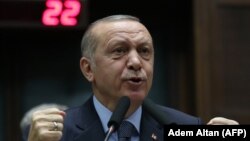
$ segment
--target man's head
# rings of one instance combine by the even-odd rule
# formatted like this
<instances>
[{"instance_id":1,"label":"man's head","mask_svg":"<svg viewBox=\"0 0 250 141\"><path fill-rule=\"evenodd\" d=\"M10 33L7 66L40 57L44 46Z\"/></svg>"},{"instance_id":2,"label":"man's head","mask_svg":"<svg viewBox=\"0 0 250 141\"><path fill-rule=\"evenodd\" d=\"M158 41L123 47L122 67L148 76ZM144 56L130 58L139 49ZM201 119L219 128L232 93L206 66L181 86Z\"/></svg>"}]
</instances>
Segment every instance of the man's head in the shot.
<instances>
[{"instance_id":1,"label":"man's head","mask_svg":"<svg viewBox=\"0 0 250 141\"><path fill-rule=\"evenodd\" d=\"M152 85L153 73L154 50L152 38L149 32L143 24L141 24L137 18L131 16L121 15L116 15L114 16L107 17L93 23L84 35L82 42L82 56L80 63L81 70L88 81L92 82L93 91L98 100L100 101L111 110L113 110L119 98L125 95L130 98L132 106L137 107L147 95Z\"/></svg>"}]
</instances>

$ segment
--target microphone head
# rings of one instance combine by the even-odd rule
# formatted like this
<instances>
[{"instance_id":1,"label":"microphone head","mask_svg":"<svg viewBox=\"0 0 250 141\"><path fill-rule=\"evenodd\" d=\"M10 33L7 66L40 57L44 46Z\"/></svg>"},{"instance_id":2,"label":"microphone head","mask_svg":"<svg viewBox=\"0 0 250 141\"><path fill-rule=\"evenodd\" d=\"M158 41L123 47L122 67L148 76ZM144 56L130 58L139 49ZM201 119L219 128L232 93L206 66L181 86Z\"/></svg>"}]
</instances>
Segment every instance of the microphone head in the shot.
<instances>
[{"instance_id":1,"label":"microphone head","mask_svg":"<svg viewBox=\"0 0 250 141\"><path fill-rule=\"evenodd\" d=\"M126 96L122 96L124 97L121 97L111 117L108 123L108 125L109 129L111 125L112 126L114 127L114 131L116 131L119 127L126 113L129 108L130 104L130 99Z\"/></svg>"},{"instance_id":2,"label":"microphone head","mask_svg":"<svg viewBox=\"0 0 250 141\"><path fill-rule=\"evenodd\" d=\"M163 125L166 124L173 124L168 121L168 117L161 111L158 108L155 103L151 100L147 98L148 99L144 99L143 106L153 118L155 118L159 123Z\"/></svg>"}]
</instances>

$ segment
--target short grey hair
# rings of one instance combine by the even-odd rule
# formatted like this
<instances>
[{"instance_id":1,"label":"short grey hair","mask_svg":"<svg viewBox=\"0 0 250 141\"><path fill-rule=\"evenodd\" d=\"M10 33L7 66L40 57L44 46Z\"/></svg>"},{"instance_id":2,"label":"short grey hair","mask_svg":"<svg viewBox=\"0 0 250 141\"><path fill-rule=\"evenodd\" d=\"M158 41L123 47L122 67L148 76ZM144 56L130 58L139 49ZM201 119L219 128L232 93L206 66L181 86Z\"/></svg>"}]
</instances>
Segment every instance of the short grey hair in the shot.
<instances>
[{"instance_id":1,"label":"short grey hair","mask_svg":"<svg viewBox=\"0 0 250 141\"><path fill-rule=\"evenodd\" d=\"M106 17L105 17L96 21L91 24L90 25L87 29L82 39L81 46L81 52L82 56L83 56L89 59L93 62L93 56L96 49L98 45L98 41L99 43L97 36L95 36L95 34L92 29L97 25L100 23L109 22L122 21L126 20L140 22L139 18L135 17L136 16L126 15L114 15Z\"/></svg>"}]
</instances>

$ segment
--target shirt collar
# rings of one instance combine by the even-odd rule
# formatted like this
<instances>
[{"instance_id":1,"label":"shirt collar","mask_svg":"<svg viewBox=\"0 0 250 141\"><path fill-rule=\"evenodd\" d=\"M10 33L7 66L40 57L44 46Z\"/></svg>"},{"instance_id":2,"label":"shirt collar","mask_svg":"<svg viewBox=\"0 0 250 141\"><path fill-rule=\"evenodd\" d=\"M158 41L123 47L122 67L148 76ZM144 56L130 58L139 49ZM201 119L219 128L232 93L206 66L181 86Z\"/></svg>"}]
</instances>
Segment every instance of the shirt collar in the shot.
<instances>
[{"instance_id":1,"label":"shirt collar","mask_svg":"<svg viewBox=\"0 0 250 141\"><path fill-rule=\"evenodd\" d=\"M101 103L99 102L95 96L94 95L93 100L94 106L100 119L105 132L109 131L108 130L108 128L107 124L109 120L112 115L112 112ZM134 125L137 130L138 133L140 133L140 126L142 110L141 105L131 116L124 120L126 120L130 122Z\"/></svg>"}]
</instances>

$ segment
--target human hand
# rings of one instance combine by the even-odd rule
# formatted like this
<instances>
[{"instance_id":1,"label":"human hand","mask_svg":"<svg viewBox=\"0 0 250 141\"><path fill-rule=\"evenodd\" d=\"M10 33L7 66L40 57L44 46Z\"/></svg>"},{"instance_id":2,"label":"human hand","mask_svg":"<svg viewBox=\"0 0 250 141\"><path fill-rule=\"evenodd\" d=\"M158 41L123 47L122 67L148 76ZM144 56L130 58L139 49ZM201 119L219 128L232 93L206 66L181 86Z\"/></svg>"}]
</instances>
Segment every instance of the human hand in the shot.
<instances>
[{"instance_id":1,"label":"human hand","mask_svg":"<svg viewBox=\"0 0 250 141\"><path fill-rule=\"evenodd\" d=\"M65 117L65 112L60 110L56 108L48 108L50 109L41 110L34 112L33 117L32 115L32 120L29 133L28 141L59 141L62 136L63 125L64 115Z\"/></svg>"},{"instance_id":2,"label":"human hand","mask_svg":"<svg viewBox=\"0 0 250 141\"><path fill-rule=\"evenodd\" d=\"M215 117L211 119L207 124L208 125L238 125L240 124L236 121L231 119L229 119L222 117Z\"/></svg>"}]
</instances>

